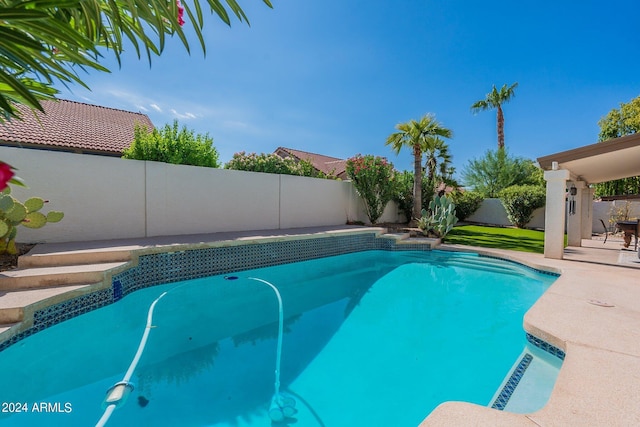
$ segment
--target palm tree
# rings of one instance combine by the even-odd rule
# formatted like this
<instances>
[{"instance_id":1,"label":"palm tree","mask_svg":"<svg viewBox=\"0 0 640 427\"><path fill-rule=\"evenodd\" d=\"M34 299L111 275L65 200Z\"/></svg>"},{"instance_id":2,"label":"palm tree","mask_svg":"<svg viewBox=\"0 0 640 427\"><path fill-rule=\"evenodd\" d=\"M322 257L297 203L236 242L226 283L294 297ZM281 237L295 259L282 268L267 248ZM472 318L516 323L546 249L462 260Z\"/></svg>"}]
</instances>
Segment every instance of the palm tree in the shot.
<instances>
[{"instance_id":1,"label":"palm tree","mask_svg":"<svg viewBox=\"0 0 640 427\"><path fill-rule=\"evenodd\" d=\"M498 145L498 149L504 148L504 117L502 109L502 104L508 102L511 98L515 96L514 89L518 86L517 82L508 87L505 83L498 92L497 87L494 85L491 92L487 94L484 100L478 101L471 106L471 110L475 113L477 112L495 108L497 109L497 125Z\"/></svg>"},{"instance_id":2,"label":"palm tree","mask_svg":"<svg viewBox=\"0 0 640 427\"><path fill-rule=\"evenodd\" d=\"M451 164L451 157L448 146L444 140L438 136L430 136L426 138L426 145L424 151L426 155L425 169L427 180L426 196L430 200L423 200L421 204L427 205L434 195L436 187L442 183L448 184L451 180L452 171Z\"/></svg>"},{"instance_id":3,"label":"palm tree","mask_svg":"<svg viewBox=\"0 0 640 427\"><path fill-rule=\"evenodd\" d=\"M0 44L0 123L20 116L15 104L24 104L34 110L43 110L40 101L54 99L57 92L52 83L57 80L65 84L74 82L87 87L78 74L78 70L92 69L104 72L109 70L99 63L106 50L111 52L119 62L126 46L134 49L139 57L145 53L150 62L152 55L161 55L168 37L175 36L180 39L186 50L191 51L183 26L187 17L204 53L205 43L202 31L204 26L203 14L207 9L230 26L230 15L234 15L241 21L247 21L247 17L236 1L210 0L194 0L188 4L175 0L134 0L122 1L92 0L68 0L63 2L36 2L24 1L0 2L0 26L2 33ZM262 0L267 6L271 7L270 0ZM208 4L205 9L201 3Z\"/></svg>"},{"instance_id":4,"label":"palm tree","mask_svg":"<svg viewBox=\"0 0 640 427\"><path fill-rule=\"evenodd\" d=\"M421 216L421 208L422 158L422 154L429 146L429 138L437 136L447 138L451 138L453 134L451 130L444 127L436 120L434 115L430 114L426 114L418 121L414 120L396 125L397 132L390 135L386 141L386 145L390 145L397 155L403 147L409 147L413 150L414 162L413 210L412 214L414 219L419 219Z\"/></svg>"}]
</instances>

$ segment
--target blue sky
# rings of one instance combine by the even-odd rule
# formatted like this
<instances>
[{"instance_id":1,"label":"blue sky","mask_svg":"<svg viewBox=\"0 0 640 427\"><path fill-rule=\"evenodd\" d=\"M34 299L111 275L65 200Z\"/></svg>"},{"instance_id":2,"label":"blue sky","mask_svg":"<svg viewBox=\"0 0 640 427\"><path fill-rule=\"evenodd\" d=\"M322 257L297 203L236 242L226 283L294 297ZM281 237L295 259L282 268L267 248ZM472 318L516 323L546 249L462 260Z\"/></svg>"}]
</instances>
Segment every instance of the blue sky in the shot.
<instances>
[{"instance_id":1,"label":"blue sky","mask_svg":"<svg viewBox=\"0 0 640 427\"><path fill-rule=\"evenodd\" d=\"M132 52L124 54L121 69L108 55L103 63L112 70L111 74L94 72L83 76L92 92L73 85L70 91L61 86L61 98L146 113L157 127L176 120L199 133L209 133L224 163L237 151L269 153L281 146L344 158L360 153L385 156L399 169L413 169L409 149L396 156L384 142L396 124L430 113L455 133L449 144L458 176L470 160L496 147L495 110L472 114L469 107L491 90L492 85L519 83L515 98L504 106L506 145L511 154L530 159L596 142L599 129L596 122L610 110L640 95L640 26L636 25L640 9L638 0L545 0L521 3L511 0L393 0L273 0L273 10L258 0L239 0L250 20L251 26L235 21L229 28L215 16L207 16L204 30L208 54L203 55L194 37L190 56L177 40L171 40L162 56L153 58L151 66Z\"/></svg>"}]
</instances>

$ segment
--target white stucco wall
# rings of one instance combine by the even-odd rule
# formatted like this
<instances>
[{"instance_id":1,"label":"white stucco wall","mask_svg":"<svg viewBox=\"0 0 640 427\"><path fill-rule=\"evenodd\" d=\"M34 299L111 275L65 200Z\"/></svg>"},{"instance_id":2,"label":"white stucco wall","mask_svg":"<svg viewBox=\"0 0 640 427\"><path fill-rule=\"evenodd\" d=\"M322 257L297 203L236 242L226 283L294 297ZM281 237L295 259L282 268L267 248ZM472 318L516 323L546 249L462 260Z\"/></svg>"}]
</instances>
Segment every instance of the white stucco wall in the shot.
<instances>
[{"instance_id":1,"label":"white stucco wall","mask_svg":"<svg viewBox=\"0 0 640 427\"><path fill-rule=\"evenodd\" d=\"M12 186L13 195L19 200L24 201L28 198L35 196L50 200L41 211L58 210L65 212L65 218L59 223L47 225L40 229L31 229L20 227L17 241L27 242L87 240L127 237L142 237L145 232L145 184L144 162L140 162L107 157L24 149L9 147L0 147L0 158L18 169L17 175L24 180L28 188Z\"/></svg>"},{"instance_id":2,"label":"white stucco wall","mask_svg":"<svg viewBox=\"0 0 640 427\"><path fill-rule=\"evenodd\" d=\"M504 226L512 226L507 217L507 214L499 198L490 198L484 200L477 211L465 220L472 222ZM529 228L544 228L544 207L535 211L531 221L527 226Z\"/></svg>"},{"instance_id":3,"label":"white stucco wall","mask_svg":"<svg viewBox=\"0 0 640 427\"><path fill-rule=\"evenodd\" d=\"M18 174L30 187L25 189L13 186L14 196L22 201L34 196L42 197L51 201L42 211L60 210L66 214L61 222L35 230L20 227L17 241L23 242L63 242L232 231L342 225L350 221L368 222L361 200L349 182L158 163L97 156L5 147L0 147L0 159L19 169ZM397 222L398 216L396 205L391 202L379 222Z\"/></svg>"},{"instance_id":4,"label":"white stucco wall","mask_svg":"<svg viewBox=\"0 0 640 427\"><path fill-rule=\"evenodd\" d=\"M593 205L593 213L592 224L594 232L603 233L603 228L600 219L603 220L609 231L613 231L615 227L615 222L616 212L620 210L626 210L628 204L629 218L640 218L640 201L631 201L629 202L620 200L618 201L596 201Z\"/></svg>"}]
</instances>

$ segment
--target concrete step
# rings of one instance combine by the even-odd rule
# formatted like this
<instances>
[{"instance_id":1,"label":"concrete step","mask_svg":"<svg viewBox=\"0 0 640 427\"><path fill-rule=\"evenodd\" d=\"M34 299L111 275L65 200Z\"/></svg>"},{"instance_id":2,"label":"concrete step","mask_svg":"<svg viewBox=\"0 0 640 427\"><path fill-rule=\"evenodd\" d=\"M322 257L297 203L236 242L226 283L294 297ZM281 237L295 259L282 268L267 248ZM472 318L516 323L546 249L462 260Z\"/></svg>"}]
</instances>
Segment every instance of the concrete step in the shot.
<instances>
[{"instance_id":1,"label":"concrete step","mask_svg":"<svg viewBox=\"0 0 640 427\"><path fill-rule=\"evenodd\" d=\"M99 248L92 250L75 250L61 251L39 252L37 247L28 253L18 258L18 268L22 269L33 268L54 267L61 266L95 264L106 263L125 262L131 260L131 250L120 248Z\"/></svg>"},{"instance_id":2,"label":"concrete step","mask_svg":"<svg viewBox=\"0 0 640 427\"><path fill-rule=\"evenodd\" d=\"M45 288L57 286L83 284L100 282L104 279L106 271L125 265L127 262L114 262L112 263L107 263L76 265L53 267L47 267L20 269L10 270L0 273L0 291L12 291L39 288Z\"/></svg>"},{"instance_id":3,"label":"concrete step","mask_svg":"<svg viewBox=\"0 0 640 427\"><path fill-rule=\"evenodd\" d=\"M19 323L7 323L5 324L0 324L0 335L12 328L14 326L18 324Z\"/></svg>"},{"instance_id":4,"label":"concrete step","mask_svg":"<svg viewBox=\"0 0 640 427\"><path fill-rule=\"evenodd\" d=\"M39 302L43 300L56 297L83 288L89 284L81 284L79 285L72 285L35 289L8 291L0 291L0 334L9 328L15 323L22 321L24 318L24 311L25 307Z\"/></svg>"}]
</instances>

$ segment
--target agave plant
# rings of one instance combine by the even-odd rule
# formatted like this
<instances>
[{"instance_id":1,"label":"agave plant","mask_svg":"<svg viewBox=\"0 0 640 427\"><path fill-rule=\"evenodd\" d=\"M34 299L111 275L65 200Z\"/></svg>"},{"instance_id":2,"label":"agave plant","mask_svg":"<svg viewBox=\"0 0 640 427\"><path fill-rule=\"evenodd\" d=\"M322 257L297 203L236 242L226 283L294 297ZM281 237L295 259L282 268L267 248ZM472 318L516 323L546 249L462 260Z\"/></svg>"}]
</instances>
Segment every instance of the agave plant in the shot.
<instances>
[{"instance_id":1,"label":"agave plant","mask_svg":"<svg viewBox=\"0 0 640 427\"><path fill-rule=\"evenodd\" d=\"M457 222L458 218L456 216L455 205L450 197L444 196L435 196L433 200L429 203L429 212L423 209L421 218L418 222L418 226L422 231L426 235L432 234L440 238L444 238Z\"/></svg>"}]
</instances>

